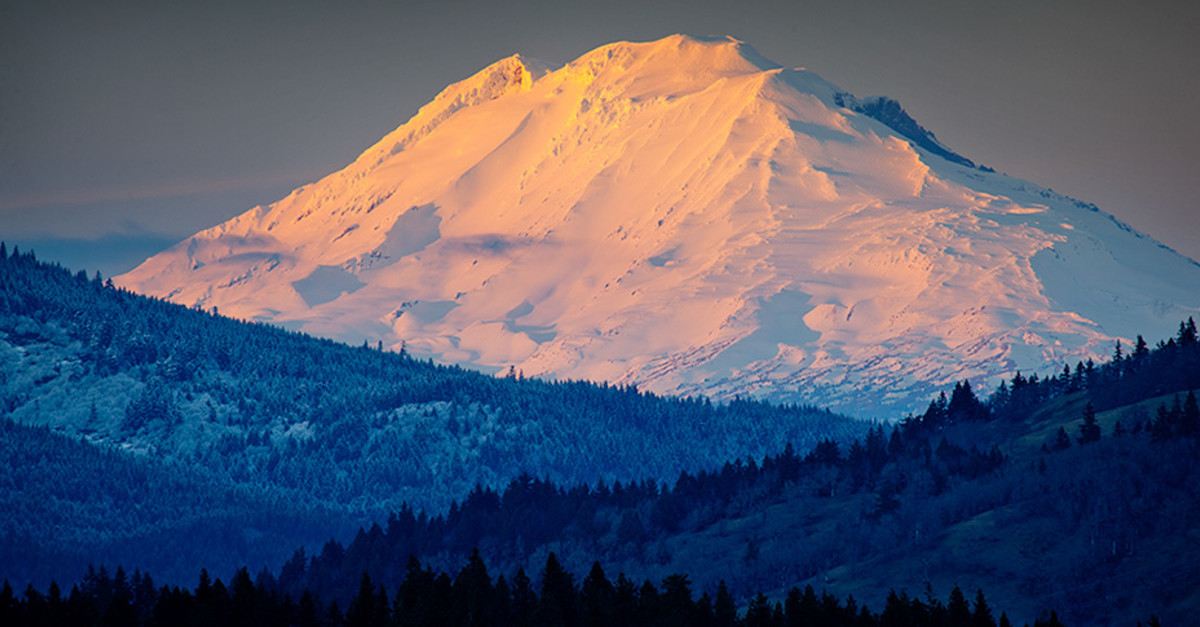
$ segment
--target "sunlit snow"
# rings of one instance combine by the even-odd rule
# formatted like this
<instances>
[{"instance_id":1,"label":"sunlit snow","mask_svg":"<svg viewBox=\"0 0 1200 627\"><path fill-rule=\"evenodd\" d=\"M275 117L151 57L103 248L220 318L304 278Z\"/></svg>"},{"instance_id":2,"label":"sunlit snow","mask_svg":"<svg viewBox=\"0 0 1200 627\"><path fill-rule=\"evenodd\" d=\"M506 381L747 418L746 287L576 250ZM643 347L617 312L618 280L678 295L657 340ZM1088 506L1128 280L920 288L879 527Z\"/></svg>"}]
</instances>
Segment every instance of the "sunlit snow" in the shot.
<instances>
[{"instance_id":1,"label":"sunlit snow","mask_svg":"<svg viewBox=\"0 0 1200 627\"><path fill-rule=\"evenodd\" d=\"M1110 354L1115 338L1162 337L1200 306L1200 267L1093 208L1028 183L933 156L876 120L839 105L843 91L807 70L781 68L738 41L674 36L652 43L612 43L555 70L514 55L453 86L343 170L189 239L118 279L127 288L242 318L264 320L355 343L380 341L427 357L497 370L515 366L529 376L633 382L654 391L755 396L830 404L853 413L890 417L924 401L930 388L965 378L991 384L1016 370Z\"/></svg>"}]
</instances>

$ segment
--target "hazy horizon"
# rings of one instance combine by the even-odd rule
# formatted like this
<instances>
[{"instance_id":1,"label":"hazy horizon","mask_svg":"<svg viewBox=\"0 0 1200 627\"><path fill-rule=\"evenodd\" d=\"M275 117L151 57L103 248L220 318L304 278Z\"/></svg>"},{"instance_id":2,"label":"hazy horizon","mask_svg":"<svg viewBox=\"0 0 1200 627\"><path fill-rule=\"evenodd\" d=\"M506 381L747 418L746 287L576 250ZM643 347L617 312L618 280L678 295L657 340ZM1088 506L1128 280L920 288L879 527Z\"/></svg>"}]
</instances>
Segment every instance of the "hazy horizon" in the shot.
<instances>
[{"instance_id":1,"label":"hazy horizon","mask_svg":"<svg viewBox=\"0 0 1200 627\"><path fill-rule=\"evenodd\" d=\"M220 1L197 6L94 6L87 2L17 2L0 7L0 223L0 237L76 267L116 274L171 244L336 170L408 118L446 86L513 52L560 64L607 42L656 39L675 32L735 36L784 66L804 66L859 96L881 94L895 98L942 142L970 159L1091 203L1194 259L1200 256L1200 229L1194 228L1200 124L1189 109L1200 99L1200 43L1192 36L1200 13L1196 7L1139 8L1081 3L1008 3L1001 6L865 3L609 3L604 5L528 2L502 8L481 2L413 3L360 2L330 7L315 3L244 6Z\"/></svg>"}]
</instances>

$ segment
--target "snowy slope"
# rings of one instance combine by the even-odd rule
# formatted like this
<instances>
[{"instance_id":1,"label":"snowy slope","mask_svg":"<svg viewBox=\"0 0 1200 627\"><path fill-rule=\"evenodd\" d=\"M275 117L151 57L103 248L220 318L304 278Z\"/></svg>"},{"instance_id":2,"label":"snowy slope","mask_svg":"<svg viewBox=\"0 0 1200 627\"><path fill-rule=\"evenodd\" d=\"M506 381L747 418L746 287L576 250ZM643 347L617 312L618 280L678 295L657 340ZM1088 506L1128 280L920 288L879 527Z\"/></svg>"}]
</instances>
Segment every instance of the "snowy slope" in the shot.
<instances>
[{"instance_id":1,"label":"snowy slope","mask_svg":"<svg viewBox=\"0 0 1200 627\"><path fill-rule=\"evenodd\" d=\"M656 42L605 45L554 71L514 55L449 88L345 169L182 242L117 280L136 291L353 342L377 340L443 361L500 369L515 365L528 375L630 382L661 392L749 395L822 403L860 414L915 408L933 386L965 378L991 384L1016 370L1110 354L1115 338L1162 337L1200 306L1200 266L1091 207L1028 183L981 169L951 152L888 101L856 99L807 70L781 68L739 41L673 36Z\"/></svg>"}]
</instances>

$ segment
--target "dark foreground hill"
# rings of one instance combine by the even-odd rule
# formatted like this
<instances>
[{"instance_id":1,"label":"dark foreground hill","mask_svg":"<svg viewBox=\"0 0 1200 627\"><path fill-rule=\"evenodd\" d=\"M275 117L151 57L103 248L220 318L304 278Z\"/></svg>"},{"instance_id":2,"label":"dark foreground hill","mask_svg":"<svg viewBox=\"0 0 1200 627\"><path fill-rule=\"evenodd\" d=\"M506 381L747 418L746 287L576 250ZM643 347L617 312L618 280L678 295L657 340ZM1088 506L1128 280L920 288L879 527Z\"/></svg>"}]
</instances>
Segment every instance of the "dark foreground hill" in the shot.
<instances>
[{"instance_id":1,"label":"dark foreground hill","mask_svg":"<svg viewBox=\"0 0 1200 627\"><path fill-rule=\"evenodd\" d=\"M353 490L369 473L376 431L395 423L373 417L362 440L323 430L353 420L308 422L312 444L281 453L263 405L279 394L271 409L289 417L340 398L361 417L379 416L378 389L455 376L442 423L428 423L416 443L442 438L470 449L471 407L500 407L499 416L543 406L525 394L581 394L586 402L527 420L544 439L520 440L537 460L571 410L608 423L586 435L602 438L608 429L657 439L671 434L652 410L709 422L689 433L752 433L772 434L808 414L797 408L664 400L625 389L490 378L367 349L354 349L149 301L19 255L4 258L4 407L18 417L43 416L43 427L7 423L5 497L23 517L7 518L3 562L69 581L85 554L132 569L152 564L156 578L192 583L200 565L229 574L240 564L259 574L252 587L279 600L310 598L311 607L362 608L364 574L389 594L394 612L410 579L429 585L426 594L452 594L458 577L470 576L473 552L512 587L519 572L542 573L551 553L567 572L590 573L594 562L633 581L663 582L638 589L637 599L684 589L715 603L721 588L749 624L782 625L810 585L822 601L870 607L884 624L950 624L940 619L903 623L904 611L958 608L979 589L1016 624L1033 623L1051 609L1069 625L1131 625L1157 615L1166 624L1190 624L1200 611L1200 413L1193 390L1200 385L1200 343L1191 319L1158 346L1117 347L1108 364L1079 363L1050 378L1017 375L984 399L964 381L931 403L924 413L847 438L814 436L805 446L787 447L785 438L685 440L695 458L680 452L678 443L654 441L647 455L675 450L675 470L578 473L540 470L449 488L443 475L433 475L443 506L420 492ZM140 315L151 321L195 321L186 334L155 326L146 334L185 351L192 333L230 353L179 380L172 353L168 349L128 366L137 326L105 336L117 368L103 371L85 338L94 318L128 325ZM87 431L45 407L76 407L57 395L83 389L88 424L103 427L103 392L133 388L107 430ZM213 405L217 418L189 417L197 398L210 399L230 383L249 400ZM328 459L340 482L320 474L280 475L273 468L297 468L307 459ZM114 303L112 313L85 315L57 302ZM484 456L458 456L452 477L469 477ZM620 456L575 442L572 454L603 460ZM358 386L350 393L322 382L347 371ZM189 429L202 443L189 449L171 435ZM366 519L358 534L321 533ZM242 429L243 437L210 438L218 430ZM100 295L54 301L37 294ZM181 549L174 563L148 556ZM247 592L248 573L226 580ZM257 417L243 421L224 418L235 410ZM325 392L309 397L295 391L307 385ZM408 449L389 463L412 464ZM361 372L385 371L374 385ZM21 276L37 285L17 290ZM545 581L528 583L545 594Z\"/></svg>"},{"instance_id":2,"label":"dark foreground hill","mask_svg":"<svg viewBox=\"0 0 1200 627\"><path fill-rule=\"evenodd\" d=\"M715 594L721 582L743 608L764 590L776 602L805 585L879 609L891 603L893 590L905 598L943 598L954 589L982 590L1019 625L1053 609L1069 625L1131 625L1157 614L1167 624L1192 624L1200 609L1200 412L1193 389L1200 380L1200 343L1191 320L1181 324L1178 335L1152 349L1142 342L1105 364L1081 363L1048 378L1016 376L983 400L964 382L931 403L922 415L908 417L889 429L877 428L849 446L826 442L804 455L790 451L680 476L672 486L623 485L563 488L525 476L500 491L478 489L434 519L402 508L386 524L361 530L349 545L329 542L319 551L300 552L276 571L275 589L295 595L307 590L348 603L364 574L394 590L409 576L408 555L452 573L477 549L494 569L511 574L521 567L534 573L552 551L570 571L583 573L598 559L606 570L657 581L685 572L696 590Z\"/></svg>"},{"instance_id":3,"label":"dark foreground hill","mask_svg":"<svg viewBox=\"0 0 1200 627\"><path fill-rule=\"evenodd\" d=\"M477 485L498 488L526 472L562 484L666 479L718 465L734 456L772 454L789 444L806 451L824 438L847 439L863 432L867 425L812 408L740 402L717 406L703 400L662 398L626 387L495 377L365 347L352 347L259 324L246 323L114 289L107 281L40 262L31 253L10 252L0 243L0 448L2 574L16 581L74 577L90 561L101 559L152 570L164 581L191 581L201 566L220 571L281 562L295 547L342 536L360 525L382 520L403 504L439 512Z\"/></svg>"}]
</instances>

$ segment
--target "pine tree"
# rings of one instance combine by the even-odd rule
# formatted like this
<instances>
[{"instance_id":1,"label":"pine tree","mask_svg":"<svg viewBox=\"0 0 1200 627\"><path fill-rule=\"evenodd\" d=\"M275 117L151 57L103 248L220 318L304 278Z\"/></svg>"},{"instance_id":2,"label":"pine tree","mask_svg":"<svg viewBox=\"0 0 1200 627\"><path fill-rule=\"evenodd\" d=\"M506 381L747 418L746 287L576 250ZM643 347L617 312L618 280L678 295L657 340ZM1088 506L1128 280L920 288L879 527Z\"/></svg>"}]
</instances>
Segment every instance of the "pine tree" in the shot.
<instances>
[{"instance_id":1,"label":"pine tree","mask_svg":"<svg viewBox=\"0 0 1200 627\"><path fill-rule=\"evenodd\" d=\"M522 567L513 578L512 595L512 615L514 624L522 625L531 623L538 601L537 596L532 587L532 583Z\"/></svg>"},{"instance_id":2,"label":"pine tree","mask_svg":"<svg viewBox=\"0 0 1200 627\"><path fill-rule=\"evenodd\" d=\"M583 581L580 595L582 615L582 624L586 627L599 627L609 624L613 602L614 588L607 578L599 562L594 562L589 573Z\"/></svg>"},{"instance_id":3,"label":"pine tree","mask_svg":"<svg viewBox=\"0 0 1200 627\"><path fill-rule=\"evenodd\" d=\"M1055 451L1061 451L1070 448L1071 444L1070 438L1063 427L1058 428L1053 446L1051 448Z\"/></svg>"},{"instance_id":4,"label":"pine tree","mask_svg":"<svg viewBox=\"0 0 1200 627\"><path fill-rule=\"evenodd\" d=\"M367 573L363 572L360 581L358 592L351 602L344 618L346 627L383 627L387 622L389 611L385 600L381 603L380 596Z\"/></svg>"},{"instance_id":5,"label":"pine tree","mask_svg":"<svg viewBox=\"0 0 1200 627\"><path fill-rule=\"evenodd\" d=\"M550 552L542 573L541 591L534 614L534 624L542 626L553 627L575 624L576 606L576 596L572 575L563 569L554 552Z\"/></svg>"},{"instance_id":6,"label":"pine tree","mask_svg":"<svg viewBox=\"0 0 1200 627\"><path fill-rule=\"evenodd\" d=\"M665 578L662 584L662 594L660 598L660 610L657 624L667 626L689 627L694 623L693 612L693 605L690 587L691 583L686 575L674 574Z\"/></svg>"},{"instance_id":7,"label":"pine tree","mask_svg":"<svg viewBox=\"0 0 1200 627\"><path fill-rule=\"evenodd\" d=\"M1147 356L1149 352L1146 342L1140 333L1136 340L1135 350L1133 354L1134 360L1141 361Z\"/></svg>"},{"instance_id":8,"label":"pine tree","mask_svg":"<svg viewBox=\"0 0 1200 627\"><path fill-rule=\"evenodd\" d=\"M1197 341L1197 328L1192 316L1185 322L1181 322L1177 336L1178 344L1182 347L1189 346Z\"/></svg>"},{"instance_id":9,"label":"pine tree","mask_svg":"<svg viewBox=\"0 0 1200 627\"><path fill-rule=\"evenodd\" d=\"M996 627L996 623L992 615L991 609L987 602L982 590L977 590L977 594L974 603L971 620L970 627Z\"/></svg>"},{"instance_id":10,"label":"pine tree","mask_svg":"<svg viewBox=\"0 0 1200 627\"><path fill-rule=\"evenodd\" d=\"M1173 423L1174 419L1165 404L1160 404L1156 411L1156 415L1150 428L1151 436L1152 440L1158 442L1164 441L1170 439L1174 431Z\"/></svg>"},{"instance_id":11,"label":"pine tree","mask_svg":"<svg viewBox=\"0 0 1200 627\"><path fill-rule=\"evenodd\" d=\"M773 614L770 602L764 594L760 592L751 601L742 623L747 627L773 627Z\"/></svg>"},{"instance_id":12,"label":"pine tree","mask_svg":"<svg viewBox=\"0 0 1200 627\"><path fill-rule=\"evenodd\" d=\"M964 380L960 383L956 383L946 409L948 421L952 423L987 419L987 410L975 395L968 380Z\"/></svg>"},{"instance_id":13,"label":"pine tree","mask_svg":"<svg viewBox=\"0 0 1200 627\"><path fill-rule=\"evenodd\" d=\"M454 580L453 593L454 612L462 618L461 625L487 625L493 614L494 603L491 581L478 549L474 549L468 559L468 563Z\"/></svg>"},{"instance_id":14,"label":"pine tree","mask_svg":"<svg viewBox=\"0 0 1200 627\"><path fill-rule=\"evenodd\" d=\"M960 588L956 584L950 594L948 602L946 607L948 620L948 624L952 627L970 627L972 616L969 604Z\"/></svg>"},{"instance_id":15,"label":"pine tree","mask_svg":"<svg viewBox=\"0 0 1200 627\"><path fill-rule=\"evenodd\" d=\"M1096 417L1095 410L1091 402L1088 402L1083 411L1084 423L1079 427L1080 431L1080 436L1077 441L1081 444L1086 444L1100 440L1101 436L1101 430L1096 421Z\"/></svg>"},{"instance_id":16,"label":"pine tree","mask_svg":"<svg viewBox=\"0 0 1200 627\"><path fill-rule=\"evenodd\" d=\"M1189 390L1182 407L1177 429L1178 434L1184 436L1194 436L1200 433L1200 411L1194 391Z\"/></svg>"},{"instance_id":17,"label":"pine tree","mask_svg":"<svg viewBox=\"0 0 1200 627\"><path fill-rule=\"evenodd\" d=\"M716 598L714 602L714 613L715 625L718 627L732 627L737 624L737 615L736 606L732 597L729 592L724 580L719 581Z\"/></svg>"}]
</instances>

